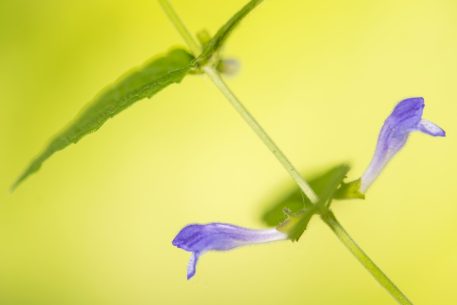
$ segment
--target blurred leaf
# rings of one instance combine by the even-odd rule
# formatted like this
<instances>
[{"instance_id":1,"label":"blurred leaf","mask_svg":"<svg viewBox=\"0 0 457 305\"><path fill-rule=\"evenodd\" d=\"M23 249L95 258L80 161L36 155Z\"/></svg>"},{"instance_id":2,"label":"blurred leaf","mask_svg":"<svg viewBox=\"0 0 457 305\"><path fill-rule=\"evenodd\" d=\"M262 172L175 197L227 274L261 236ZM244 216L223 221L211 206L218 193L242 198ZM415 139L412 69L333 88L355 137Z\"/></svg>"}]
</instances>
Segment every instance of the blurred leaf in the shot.
<instances>
[{"instance_id":1,"label":"blurred leaf","mask_svg":"<svg viewBox=\"0 0 457 305\"><path fill-rule=\"evenodd\" d=\"M313 187L319 198L318 206L321 205L330 206L331 201L337 189L343 182L343 180L346 176L350 168L347 164L343 164L333 168L321 176L317 179L312 187Z\"/></svg>"},{"instance_id":2,"label":"blurred leaf","mask_svg":"<svg viewBox=\"0 0 457 305\"><path fill-rule=\"evenodd\" d=\"M287 207L283 209L286 219L276 227L278 230L287 234L292 241L298 241L301 236L306 229L309 222L314 214L318 213L321 211L327 211L334 194L337 189L341 184L346 175L349 170L349 166L343 164L333 168L318 176L310 181L311 186L319 197L319 202L314 205L305 201L301 210L297 211L292 211ZM280 205L284 205L281 201Z\"/></svg>"},{"instance_id":3,"label":"blurred leaf","mask_svg":"<svg viewBox=\"0 0 457 305\"><path fill-rule=\"evenodd\" d=\"M251 12L254 8L260 4L264 0L251 0L225 23L217 32L213 38L206 43L202 52L198 59L201 64L205 64L212 56L216 52L220 49L229 35L233 30L247 14Z\"/></svg>"},{"instance_id":4,"label":"blurred leaf","mask_svg":"<svg viewBox=\"0 0 457 305\"><path fill-rule=\"evenodd\" d=\"M335 192L334 199L342 200L347 199L365 199L365 194L361 193L360 190L361 184L361 180L359 177L359 179L352 181L348 183L342 183L340 188Z\"/></svg>"},{"instance_id":5,"label":"blurred leaf","mask_svg":"<svg viewBox=\"0 0 457 305\"><path fill-rule=\"evenodd\" d=\"M308 224L312 217L315 213L315 208L305 208L297 212L293 212L286 210L284 212L286 216L286 220L277 226L277 230L287 234L290 240L294 241L298 241L301 236L306 229Z\"/></svg>"},{"instance_id":6,"label":"blurred leaf","mask_svg":"<svg viewBox=\"0 0 457 305\"><path fill-rule=\"evenodd\" d=\"M273 202L268 205L269 206L263 213L261 217L262 221L269 227L275 226L282 222L286 219L286 215L283 213L286 209L292 213L299 211L305 207L305 203L309 203L302 193L298 188L296 188L284 194L278 200Z\"/></svg>"},{"instance_id":7,"label":"blurred leaf","mask_svg":"<svg viewBox=\"0 0 457 305\"><path fill-rule=\"evenodd\" d=\"M174 49L164 56L158 58L148 63L139 69L128 73L113 85L107 88L100 94L95 99L85 110L83 110L73 123L72 123L52 140L43 152L36 157L14 184L12 189L15 188L31 174L39 170L44 161L58 151L63 149L73 143L77 143L82 138L86 135L97 130L109 119L122 111L134 103L144 98L149 98L162 89L173 83L179 83L192 67L193 58L187 51L180 49Z\"/></svg>"},{"instance_id":8,"label":"blurred leaf","mask_svg":"<svg viewBox=\"0 0 457 305\"><path fill-rule=\"evenodd\" d=\"M200 44L203 48L208 44L211 39L211 36L208 30L204 29L197 32L196 36Z\"/></svg>"},{"instance_id":9,"label":"blurred leaf","mask_svg":"<svg viewBox=\"0 0 457 305\"><path fill-rule=\"evenodd\" d=\"M261 219L269 226L276 226L287 218L284 213L284 209L288 209L291 213L295 213L306 207L312 207L312 205L308 198L304 196L297 186L285 193L277 200L270 204L263 214ZM319 201L318 205L327 205L349 170L349 165L343 164L331 168L322 173L316 175L308 180L310 185L319 197Z\"/></svg>"}]
</instances>

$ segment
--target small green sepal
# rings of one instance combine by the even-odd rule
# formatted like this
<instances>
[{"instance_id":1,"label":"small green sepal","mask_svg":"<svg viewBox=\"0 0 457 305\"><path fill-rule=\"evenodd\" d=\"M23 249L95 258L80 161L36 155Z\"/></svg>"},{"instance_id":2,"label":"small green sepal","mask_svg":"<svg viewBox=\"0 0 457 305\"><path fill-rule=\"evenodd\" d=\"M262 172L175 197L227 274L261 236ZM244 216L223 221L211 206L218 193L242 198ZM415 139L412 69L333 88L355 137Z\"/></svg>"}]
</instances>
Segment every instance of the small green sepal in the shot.
<instances>
[{"instance_id":1,"label":"small green sepal","mask_svg":"<svg viewBox=\"0 0 457 305\"><path fill-rule=\"evenodd\" d=\"M197 32L196 36L199 42L203 49L204 48L205 48L210 40L211 40L211 36L207 30L205 29L204 29Z\"/></svg>"},{"instance_id":2,"label":"small green sepal","mask_svg":"<svg viewBox=\"0 0 457 305\"><path fill-rule=\"evenodd\" d=\"M347 183L343 182L334 195L334 199L340 200L353 199L365 199L365 194L360 191L361 183L361 178L360 178L353 181Z\"/></svg>"}]
</instances>

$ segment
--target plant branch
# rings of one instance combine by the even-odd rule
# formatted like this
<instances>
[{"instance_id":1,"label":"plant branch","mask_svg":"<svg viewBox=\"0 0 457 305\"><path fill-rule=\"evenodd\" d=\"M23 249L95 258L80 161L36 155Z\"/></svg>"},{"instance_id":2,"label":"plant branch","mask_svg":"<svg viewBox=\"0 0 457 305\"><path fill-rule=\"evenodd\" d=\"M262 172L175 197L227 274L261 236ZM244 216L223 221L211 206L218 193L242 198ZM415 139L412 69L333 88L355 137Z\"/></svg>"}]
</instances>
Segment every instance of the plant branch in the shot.
<instances>
[{"instance_id":1,"label":"plant branch","mask_svg":"<svg viewBox=\"0 0 457 305\"><path fill-rule=\"evenodd\" d=\"M236 97L222 79L217 71L211 67L207 66L203 68L204 71L242 117L261 139L264 143L280 162L292 177L302 190L310 199L314 203L318 202L318 198L305 180L301 176L283 153L279 149L273 141ZM369 257L357 244L351 237L337 220L331 211L326 208L321 214L324 221L332 230L343 244L372 275L377 280L380 285L384 287L399 304L404 305L414 305L374 262Z\"/></svg>"},{"instance_id":2,"label":"plant branch","mask_svg":"<svg viewBox=\"0 0 457 305\"><path fill-rule=\"evenodd\" d=\"M202 68L203 70L229 101L236 110L259 137L278 160L298 185L303 192L313 203L317 203L318 197L305 180L301 176L298 171L260 125L229 88L225 83L218 73L213 67L207 65ZM198 56L201 48L199 46L182 21L168 0L158 0L169 18L195 55Z\"/></svg>"},{"instance_id":3,"label":"plant branch","mask_svg":"<svg viewBox=\"0 0 457 305\"><path fill-rule=\"evenodd\" d=\"M306 181L299 173L283 152L279 148L261 126L240 101L223 80L218 72L211 65L204 65L202 69L240 115L278 160L294 180L306 196L315 204L318 202L319 198ZM399 304L404 305L413 305L405 295L400 290L367 255L356 243L344 229L330 210L327 209L320 214L322 219L332 230L346 247L378 282L382 286L386 289ZM166 0L159 0L170 19L189 46L195 56L200 53L200 48L174 10L170 3Z\"/></svg>"}]
</instances>

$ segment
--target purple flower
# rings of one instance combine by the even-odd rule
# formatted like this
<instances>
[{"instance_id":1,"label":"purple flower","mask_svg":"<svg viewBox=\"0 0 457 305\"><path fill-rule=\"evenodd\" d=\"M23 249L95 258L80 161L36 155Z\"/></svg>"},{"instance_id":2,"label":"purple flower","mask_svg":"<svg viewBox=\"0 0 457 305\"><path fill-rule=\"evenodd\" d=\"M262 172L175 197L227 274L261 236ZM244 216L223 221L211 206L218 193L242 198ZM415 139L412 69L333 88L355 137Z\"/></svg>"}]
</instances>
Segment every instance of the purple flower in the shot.
<instances>
[{"instance_id":1,"label":"purple flower","mask_svg":"<svg viewBox=\"0 0 457 305\"><path fill-rule=\"evenodd\" d=\"M392 157L403 147L407 140L411 131L419 131L434 136L445 136L445 131L433 123L422 118L424 103L423 97L407 98L398 103L390 115L385 121L379 135L376 150L372 160L361 179L361 192L365 193L369 187L374 181Z\"/></svg>"},{"instance_id":2,"label":"purple flower","mask_svg":"<svg viewBox=\"0 0 457 305\"><path fill-rule=\"evenodd\" d=\"M210 223L208 224L192 224L185 227L177 234L172 243L175 246L184 250L192 253L187 269L187 279L193 277L196 271L196 265L200 256L208 251L226 251L237 247L254 244L264 243L288 239L287 235L274 229L256 230L241 227L222 223Z\"/></svg>"}]
</instances>

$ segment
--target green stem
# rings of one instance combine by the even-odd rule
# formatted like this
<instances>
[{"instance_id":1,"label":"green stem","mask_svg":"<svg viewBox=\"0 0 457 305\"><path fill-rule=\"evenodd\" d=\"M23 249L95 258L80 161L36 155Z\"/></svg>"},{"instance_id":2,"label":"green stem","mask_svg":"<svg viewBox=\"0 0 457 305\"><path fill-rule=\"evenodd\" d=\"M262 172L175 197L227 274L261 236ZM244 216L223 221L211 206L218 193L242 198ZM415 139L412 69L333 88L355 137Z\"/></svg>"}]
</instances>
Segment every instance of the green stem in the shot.
<instances>
[{"instance_id":1,"label":"green stem","mask_svg":"<svg viewBox=\"0 0 457 305\"><path fill-rule=\"evenodd\" d=\"M414 305L407 297L388 277L369 257L358 245L345 230L342 226L338 221L332 212L328 211L329 212L321 216L324 221L331 229L336 235L339 239L346 247L378 282L381 286L385 288L398 303L404 305Z\"/></svg>"},{"instance_id":2,"label":"green stem","mask_svg":"<svg viewBox=\"0 0 457 305\"><path fill-rule=\"evenodd\" d=\"M168 0L159 0L159 2L165 12L171 21L185 41L189 47L194 56L198 56L202 50L199 45L193 37L189 30L186 27Z\"/></svg>"},{"instance_id":3,"label":"green stem","mask_svg":"<svg viewBox=\"0 0 457 305\"><path fill-rule=\"evenodd\" d=\"M283 166L307 197L314 203L318 203L318 197L306 181L299 173L293 165L260 125L234 94L223 80L220 75L213 67L207 65L202 67L204 71L210 79L222 93L245 121L253 130ZM399 304L406 305L413 305L403 293L398 288L382 271L365 253L354 241L337 220L331 211L327 210L321 215L324 222L329 226L339 239L359 261L372 275L392 296ZM189 46L195 56L199 55L200 47L178 16L171 5L167 0L159 0L170 19Z\"/></svg>"},{"instance_id":4,"label":"green stem","mask_svg":"<svg viewBox=\"0 0 457 305\"><path fill-rule=\"evenodd\" d=\"M219 89L232 105L280 162L292 177L306 195L310 198L313 203L317 202L318 198L305 180L301 176L295 168L255 119L242 104L226 84L215 69L206 65L203 69L208 76ZM376 279L380 285L384 287L399 304L406 305L413 305L412 303L375 263L367 255L357 244L345 230L332 213L327 208L322 217L324 221L332 230L346 247L357 259L372 275Z\"/></svg>"},{"instance_id":5,"label":"green stem","mask_svg":"<svg viewBox=\"0 0 457 305\"><path fill-rule=\"evenodd\" d=\"M209 66L204 66L203 70L211 80L227 99L235 109L258 136L283 166L289 174L294 180L303 192L313 203L317 203L318 197L294 166L280 149L269 136L261 126L244 106L225 83L218 72L213 68Z\"/></svg>"},{"instance_id":6,"label":"green stem","mask_svg":"<svg viewBox=\"0 0 457 305\"><path fill-rule=\"evenodd\" d=\"M302 177L294 166L250 113L238 99L225 83L216 70L212 67L208 65L203 67L203 70L229 101L235 109L242 117L245 121L253 130L283 166L307 197L314 203L318 203L318 197L308 184ZM159 0L160 3L168 16L188 45L194 54L195 55L199 55L200 51L200 47L177 14L171 4L168 0Z\"/></svg>"}]
</instances>

